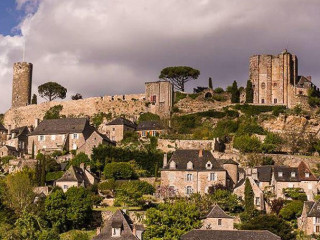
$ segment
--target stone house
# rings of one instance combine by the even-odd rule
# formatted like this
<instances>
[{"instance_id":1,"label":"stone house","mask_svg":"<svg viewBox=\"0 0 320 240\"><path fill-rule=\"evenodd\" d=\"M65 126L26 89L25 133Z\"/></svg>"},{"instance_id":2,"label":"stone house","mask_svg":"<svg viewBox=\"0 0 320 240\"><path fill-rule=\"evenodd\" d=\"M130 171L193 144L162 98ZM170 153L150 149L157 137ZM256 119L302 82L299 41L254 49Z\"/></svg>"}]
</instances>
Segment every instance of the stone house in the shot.
<instances>
[{"instance_id":1,"label":"stone house","mask_svg":"<svg viewBox=\"0 0 320 240\"><path fill-rule=\"evenodd\" d=\"M320 203L319 201L315 202L311 201L308 201L304 202L303 210L301 215L298 219L298 228L303 231L306 235L319 234L320 234Z\"/></svg>"},{"instance_id":2,"label":"stone house","mask_svg":"<svg viewBox=\"0 0 320 240\"><path fill-rule=\"evenodd\" d=\"M55 181L55 186L58 186L62 188L65 193L69 188L74 187L88 187L93 185L99 182L99 180L94 174L89 171L89 169L86 169L84 163L83 163L79 166L81 167L70 166L70 167L63 175L63 176Z\"/></svg>"},{"instance_id":3,"label":"stone house","mask_svg":"<svg viewBox=\"0 0 320 240\"><path fill-rule=\"evenodd\" d=\"M15 148L18 153L18 155L23 156L21 155L27 154L28 148L28 135L30 132L29 128L25 126L26 127L21 127L13 129L12 130L10 125L8 128L7 139L4 144L12 147Z\"/></svg>"},{"instance_id":4,"label":"stone house","mask_svg":"<svg viewBox=\"0 0 320 240\"><path fill-rule=\"evenodd\" d=\"M255 198L255 205L257 209L264 210L268 210L264 197L265 194L269 194L273 198L286 198L285 190L295 188L300 189L306 193L308 200L313 200L315 195L317 195L318 189L317 191L318 180L307 165L303 162L299 162L301 163L296 167L282 166L262 166L256 167L252 169L247 169L246 176L249 179L254 192ZM241 183L243 184L237 186L234 190L234 193L240 197L244 198L244 192L245 182Z\"/></svg>"},{"instance_id":5,"label":"stone house","mask_svg":"<svg viewBox=\"0 0 320 240\"><path fill-rule=\"evenodd\" d=\"M16 148L15 147L7 146L9 145L5 145L1 147L0 148L0 158L2 157L9 156L13 156L18 157L19 154Z\"/></svg>"},{"instance_id":6,"label":"stone house","mask_svg":"<svg viewBox=\"0 0 320 240\"><path fill-rule=\"evenodd\" d=\"M109 220L108 220L103 228L93 240L142 240L142 236L144 229L143 225L139 225L133 224L129 217L121 210L117 210Z\"/></svg>"},{"instance_id":7,"label":"stone house","mask_svg":"<svg viewBox=\"0 0 320 240\"><path fill-rule=\"evenodd\" d=\"M215 205L207 216L206 219L203 220L202 228L200 229L209 230L233 230L234 228L234 218L228 215L217 205Z\"/></svg>"},{"instance_id":8,"label":"stone house","mask_svg":"<svg viewBox=\"0 0 320 240\"><path fill-rule=\"evenodd\" d=\"M241 240L280 240L282 239L278 236L266 230L193 230L183 235L180 239L183 240L236 240L234 239Z\"/></svg>"},{"instance_id":9,"label":"stone house","mask_svg":"<svg viewBox=\"0 0 320 240\"><path fill-rule=\"evenodd\" d=\"M80 149L80 151L90 154L92 147L97 146L104 143L109 144L113 144L109 139L96 131L94 127L90 125L88 119L84 118L64 118L60 119L45 120L39 123L39 124L31 134L29 134L28 141L29 142L28 153L31 154L32 152L32 147L34 147L34 152L42 151L46 152L61 151L65 150L67 151L76 150Z\"/></svg>"},{"instance_id":10,"label":"stone house","mask_svg":"<svg viewBox=\"0 0 320 240\"><path fill-rule=\"evenodd\" d=\"M0 146L4 145L7 137L7 129L2 125L4 124L0 123Z\"/></svg>"},{"instance_id":11,"label":"stone house","mask_svg":"<svg viewBox=\"0 0 320 240\"><path fill-rule=\"evenodd\" d=\"M136 130L136 124L125 118L121 117L119 117L108 123L104 126L104 131L108 138L113 141L118 142L122 141L126 132L132 132Z\"/></svg>"},{"instance_id":12,"label":"stone house","mask_svg":"<svg viewBox=\"0 0 320 240\"><path fill-rule=\"evenodd\" d=\"M166 129L164 128L160 122L154 121L146 121L139 123L136 129L136 131L139 135L141 138L145 138L149 136L159 136L166 133Z\"/></svg>"},{"instance_id":13,"label":"stone house","mask_svg":"<svg viewBox=\"0 0 320 240\"><path fill-rule=\"evenodd\" d=\"M161 170L161 187L169 186L177 195L184 196L188 196L193 193L198 193L203 194L208 193L209 188L214 185L220 184L229 188L233 188L233 178L236 183L238 182L238 164L232 161L223 161L215 159L210 151L206 150L176 150L173 154L169 162L167 160L167 155L164 156L163 168ZM222 165L218 162L224 163Z\"/></svg>"}]
</instances>

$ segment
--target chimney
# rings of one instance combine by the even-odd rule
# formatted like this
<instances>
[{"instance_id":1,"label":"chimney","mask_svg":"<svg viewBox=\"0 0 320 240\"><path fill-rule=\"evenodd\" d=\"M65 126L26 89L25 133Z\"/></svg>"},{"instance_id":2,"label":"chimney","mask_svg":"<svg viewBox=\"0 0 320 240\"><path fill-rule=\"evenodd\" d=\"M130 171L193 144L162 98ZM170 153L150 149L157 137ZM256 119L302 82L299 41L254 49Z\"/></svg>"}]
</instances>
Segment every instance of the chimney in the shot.
<instances>
[{"instance_id":1,"label":"chimney","mask_svg":"<svg viewBox=\"0 0 320 240\"><path fill-rule=\"evenodd\" d=\"M38 127L40 120L41 119L37 118L35 120L34 129Z\"/></svg>"},{"instance_id":2,"label":"chimney","mask_svg":"<svg viewBox=\"0 0 320 240\"><path fill-rule=\"evenodd\" d=\"M165 153L163 159L163 167L166 167L168 164L167 153Z\"/></svg>"},{"instance_id":3,"label":"chimney","mask_svg":"<svg viewBox=\"0 0 320 240\"><path fill-rule=\"evenodd\" d=\"M11 125L8 125L8 131L7 136L7 140L10 140L11 138L11 132L12 128L11 130Z\"/></svg>"},{"instance_id":4,"label":"chimney","mask_svg":"<svg viewBox=\"0 0 320 240\"><path fill-rule=\"evenodd\" d=\"M81 163L80 166L80 167L84 172L85 170L85 163Z\"/></svg>"},{"instance_id":5,"label":"chimney","mask_svg":"<svg viewBox=\"0 0 320 240\"><path fill-rule=\"evenodd\" d=\"M203 150L201 148L199 151L199 157L203 157Z\"/></svg>"}]
</instances>

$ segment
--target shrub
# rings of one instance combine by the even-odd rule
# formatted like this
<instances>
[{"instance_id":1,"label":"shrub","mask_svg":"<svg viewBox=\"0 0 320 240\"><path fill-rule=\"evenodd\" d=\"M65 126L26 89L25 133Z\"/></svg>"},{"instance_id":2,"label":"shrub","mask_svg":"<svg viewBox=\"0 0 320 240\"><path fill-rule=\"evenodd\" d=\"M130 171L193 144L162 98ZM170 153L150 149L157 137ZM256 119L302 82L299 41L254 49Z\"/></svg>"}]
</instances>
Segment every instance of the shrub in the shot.
<instances>
[{"instance_id":1,"label":"shrub","mask_svg":"<svg viewBox=\"0 0 320 240\"><path fill-rule=\"evenodd\" d=\"M115 162L107 164L106 165L104 169L104 175L105 175L107 179L113 179L117 180L124 179L136 179L137 177L137 176L131 165L129 163L121 162Z\"/></svg>"},{"instance_id":2,"label":"shrub","mask_svg":"<svg viewBox=\"0 0 320 240\"><path fill-rule=\"evenodd\" d=\"M303 207L303 202L299 200L296 200L292 201L287 204L280 210L279 215L284 219L289 221L292 220L296 219L301 216L302 211Z\"/></svg>"},{"instance_id":3,"label":"shrub","mask_svg":"<svg viewBox=\"0 0 320 240\"><path fill-rule=\"evenodd\" d=\"M274 161L272 157L263 157L262 161L262 165L274 165L275 162Z\"/></svg>"},{"instance_id":4,"label":"shrub","mask_svg":"<svg viewBox=\"0 0 320 240\"><path fill-rule=\"evenodd\" d=\"M58 105L51 107L45 114L44 119L58 119L62 117L61 115L60 117L60 112L62 111L63 107L62 105Z\"/></svg>"},{"instance_id":5,"label":"shrub","mask_svg":"<svg viewBox=\"0 0 320 240\"><path fill-rule=\"evenodd\" d=\"M74 157L71 161L71 165L74 166L75 166L79 167L81 163L90 164L90 160L88 156L85 153L81 152L79 153L75 156Z\"/></svg>"},{"instance_id":6,"label":"shrub","mask_svg":"<svg viewBox=\"0 0 320 240\"><path fill-rule=\"evenodd\" d=\"M200 94L201 93L196 93L192 94L188 94L188 97L193 98L191 99L196 99Z\"/></svg>"},{"instance_id":7,"label":"shrub","mask_svg":"<svg viewBox=\"0 0 320 240\"><path fill-rule=\"evenodd\" d=\"M100 126L103 122L103 121L106 117L107 120L111 120L112 116L112 113L109 113L107 114L103 112L99 112L99 113L94 114L92 118L91 119L91 120L93 124L96 128Z\"/></svg>"},{"instance_id":8,"label":"shrub","mask_svg":"<svg viewBox=\"0 0 320 240\"><path fill-rule=\"evenodd\" d=\"M274 116L278 116L281 114L279 113L284 113L285 112L285 108L282 106L274 106L272 112L272 113Z\"/></svg>"},{"instance_id":9,"label":"shrub","mask_svg":"<svg viewBox=\"0 0 320 240\"><path fill-rule=\"evenodd\" d=\"M239 126L239 122L238 121L228 120L220 120L217 124L215 128L213 130L213 137L217 137L222 138L236 132L237 131Z\"/></svg>"},{"instance_id":10,"label":"shrub","mask_svg":"<svg viewBox=\"0 0 320 240\"><path fill-rule=\"evenodd\" d=\"M283 192L285 196L294 200L307 201L307 197L305 191L304 193L303 189L299 188L286 188L282 190L284 191Z\"/></svg>"},{"instance_id":11,"label":"shrub","mask_svg":"<svg viewBox=\"0 0 320 240\"><path fill-rule=\"evenodd\" d=\"M14 156L9 156L11 155L0 158L0 163L4 164L8 164L10 160L17 158Z\"/></svg>"},{"instance_id":12,"label":"shrub","mask_svg":"<svg viewBox=\"0 0 320 240\"><path fill-rule=\"evenodd\" d=\"M246 134L250 135L255 134L264 135L266 133L264 129L259 125L258 124L254 119L245 119L239 126L237 133L237 135L241 135Z\"/></svg>"},{"instance_id":13,"label":"shrub","mask_svg":"<svg viewBox=\"0 0 320 240\"><path fill-rule=\"evenodd\" d=\"M151 121L160 121L160 116L156 114L150 113L144 113L140 115L138 121L138 122Z\"/></svg>"},{"instance_id":14,"label":"shrub","mask_svg":"<svg viewBox=\"0 0 320 240\"><path fill-rule=\"evenodd\" d=\"M175 105L172 109L173 114L174 113L178 113L180 111L178 107L176 106Z\"/></svg>"},{"instance_id":15,"label":"shrub","mask_svg":"<svg viewBox=\"0 0 320 240\"><path fill-rule=\"evenodd\" d=\"M137 132L133 131L126 131L124 134L124 136L122 142L123 144L134 143L138 143L139 141L139 136Z\"/></svg>"},{"instance_id":16,"label":"shrub","mask_svg":"<svg viewBox=\"0 0 320 240\"><path fill-rule=\"evenodd\" d=\"M176 93L175 91L175 103L176 103L185 98L186 98L187 94L183 93L177 91Z\"/></svg>"},{"instance_id":17,"label":"shrub","mask_svg":"<svg viewBox=\"0 0 320 240\"><path fill-rule=\"evenodd\" d=\"M278 109L278 111L281 109L285 110L287 108L284 106L271 106L259 105L255 105L241 104L243 105L238 104L234 106L235 108L235 109L239 110L248 116L254 116L258 115L262 113L269 112L273 111L274 109Z\"/></svg>"},{"instance_id":18,"label":"shrub","mask_svg":"<svg viewBox=\"0 0 320 240\"><path fill-rule=\"evenodd\" d=\"M64 173L63 171L58 171L56 172L50 172L46 173L46 181L49 182L54 181L62 177Z\"/></svg>"},{"instance_id":19,"label":"shrub","mask_svg":"<svg viewBox=\"0 0 320 240\"><path fill-rule=\"evenodd\" d=\"M62 151L59 151L58 150L54 151L51 155L53 157L58 157L63 155Z\"/></svg>"},{"instance_id":20,"label":"shrub","mask_svg":"<svg viewBox=\"0 0 320 240\"><path fill-rule=\"evenodd\" d=\"M227 99L225 96L217 94L214 94L212 97L212 99L217 101L222 102L226 101Z\"/></svg>"},{"instance_id":21,"label":"shrub","mask_svg":"<svg viewBox=\"0 0 320 240\"><path fill-rule=\"evenodd\" d=\"M215 89L214 88L214 92L218 94L220 94L224 92L223 88L219 87Z\"/></svg>"},{"instance_id":22,"label":"shrub","mask_svg":"<svg viewBox=\"0 0 320 240\"><path fill-rule=\"evenodd\" d=\"M233 147L239 150L243 153L258 152L259 152L261 147L261 143L257 137L253 136L246 135L242 135L240 136L235 136L233 144Z\"/></svg>"}]
</instances>

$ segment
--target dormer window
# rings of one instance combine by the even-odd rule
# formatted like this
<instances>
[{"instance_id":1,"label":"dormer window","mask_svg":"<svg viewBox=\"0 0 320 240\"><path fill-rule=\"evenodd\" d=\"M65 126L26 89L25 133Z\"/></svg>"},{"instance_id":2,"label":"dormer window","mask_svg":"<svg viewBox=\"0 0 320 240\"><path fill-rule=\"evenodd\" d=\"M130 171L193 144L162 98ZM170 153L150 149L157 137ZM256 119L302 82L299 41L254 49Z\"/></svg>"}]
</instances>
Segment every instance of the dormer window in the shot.
<instances>
[{"instance_id":1,"label":"dormer window","mask_svg":"<svg viewBox=\"0 0 320 240\"><path fill-rule=\"evenodd\" d=\"M112 237L120 237L121 235L121 228L112 228Z\"/></svg>"},{"instance_id":2,"label":"dormer window","mask_svg":"<svg viewBox=\"0 0 320 240\"><path fill-rule=\"evenodd\" d=\"M310 177L310 173L308 172L306 172L305 175L306 178L309 178Z\"/></svg>"},{"instance_id":3,"label":"dormer window","mask_svg":"<svg viewBox=\"0 0 320 240\"><path fill-rule=\"evenodd\" d=\"M187 169L189 170L193 169L193 164L190 160L187 164Z\"/></svg>"},{"instance_id":4,"label":"dormer window","mask_svg":"<svg viewBox=\"0 0 320 240\"><path fill-rule=\"evenodd\" d=\"M173 161L171 161L169 167L171 169L176 169L176 163Z\"/></svg>"},{"instance_id":5,"label":"dormer window","mask_svg":"<svg viewBox=\"0 0 320 240\"><path fill-rule=\"evenodd\" d=\"M278 177L283 177L283 172L278 172Z\"/></svg>"},{"instance_id":6,"label":"dormer window","mask_svg":"<svg viewBox=\"0 0 320 240\"><path fill-rule=\"evenodd\" d=\"M212 169L212 164L209 160L206 164L206 169Z\"/></svg>"},{"instance_id":7,"label":"dormer window","mask_svg":"<svg viewBox=\"0 0 320 240\"><path fill-rule=\"evenodd\" d=\"M295 172L291 172L291 177L294 177L292 178L296 177L296 173Z\"/></svg>"}]
</instances>

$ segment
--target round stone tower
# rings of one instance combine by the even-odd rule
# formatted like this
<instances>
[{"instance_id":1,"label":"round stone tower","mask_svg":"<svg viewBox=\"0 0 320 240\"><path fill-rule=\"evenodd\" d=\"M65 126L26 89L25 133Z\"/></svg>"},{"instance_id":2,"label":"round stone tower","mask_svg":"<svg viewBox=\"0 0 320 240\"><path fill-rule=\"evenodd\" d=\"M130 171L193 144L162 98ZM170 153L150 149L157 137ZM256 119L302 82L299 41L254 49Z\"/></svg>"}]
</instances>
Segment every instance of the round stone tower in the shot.
<instances>
[{"instance_id":1,"label":"round stone tower","mask_svg":"<svg viewBox=\"0 0 320 240\"><path fill-rule=\"evenodd\" d=\"M31 63L23 62L16 62L18 63L14 63L13 69L13 73L12 104L12 108L15 108L29 105L31 101L32 76L33 65Z\"/></svg>"},{"instance_id":2,"label":"round stone tower","mask_svg":"<svg viewBox=\"0 0 320 240\"><path fill-rule=\"evenodd\" d=\"M223 164L223 168L226 170L230 177L233 182L233 187L236 183L237 185L238 179L238 163L233 160L229 159L227 160L225 160Z\"/></svg>"}]
</instances>

